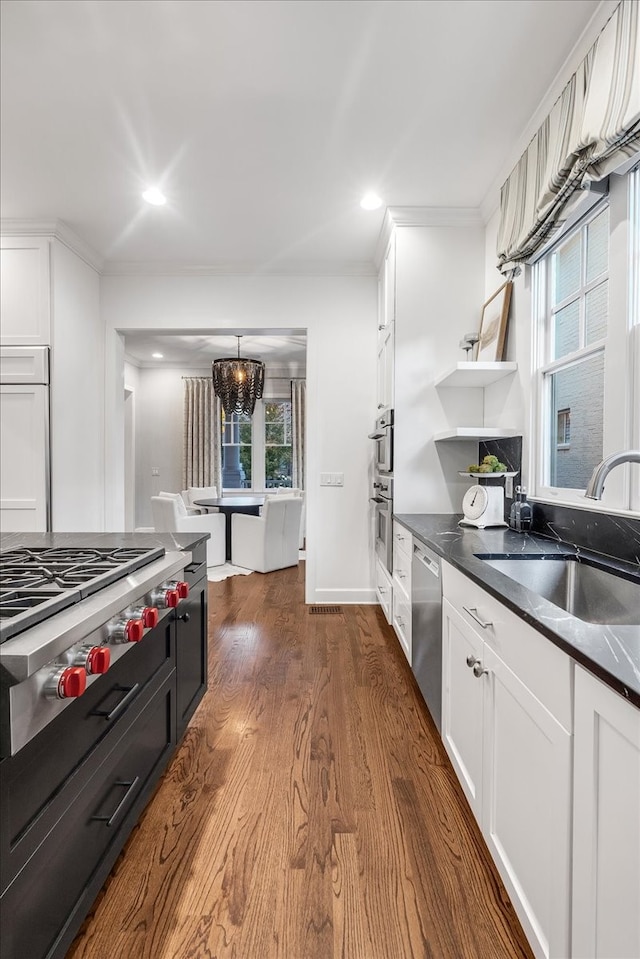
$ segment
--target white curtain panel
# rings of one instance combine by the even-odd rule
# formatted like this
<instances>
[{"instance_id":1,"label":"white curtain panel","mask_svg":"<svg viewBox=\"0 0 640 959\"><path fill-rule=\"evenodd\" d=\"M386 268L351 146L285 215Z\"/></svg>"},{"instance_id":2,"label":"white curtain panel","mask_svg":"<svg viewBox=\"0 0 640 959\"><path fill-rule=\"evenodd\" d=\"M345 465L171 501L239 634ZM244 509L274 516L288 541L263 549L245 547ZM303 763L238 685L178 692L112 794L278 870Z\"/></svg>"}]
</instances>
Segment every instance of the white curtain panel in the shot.
<instances>
[{"instance_id":1,"label":"white curtain panel","mask_svg":"<svg viewBox=\"0 0 640 959\"><path fill-rule=\"evenodd\" d=\"M577 71L573 76L502 188L497 248L500 270L504 273L519 272L519 264L531 258L562 226L571 211L570 203L576 191L604 178L625 164L640 151L640 13L638 0L622 0Z\"/></svg>"},{"instance_id":2,"label":"white curtain panel","mask_svg":"<svg viewBox=\"0 0 640 959\"><path fill-rule=\"evenodd\" d=\"M291 384L292 414L292 487L304 489L305 441L306 380L302 379L292 379Z\"/></svg>"},{"instance_id":3,"label":"white curtain panel","mask_svg":"<svg viewBox=\"0 0 640 959\"><path fill-rule=\"evenodd\" d=\"M211 379L204 377L185 377L184 382L183 469L183 488L213 486L221 490L221 407L219 398L215 396Z\"/></svg>"}]
</instances>

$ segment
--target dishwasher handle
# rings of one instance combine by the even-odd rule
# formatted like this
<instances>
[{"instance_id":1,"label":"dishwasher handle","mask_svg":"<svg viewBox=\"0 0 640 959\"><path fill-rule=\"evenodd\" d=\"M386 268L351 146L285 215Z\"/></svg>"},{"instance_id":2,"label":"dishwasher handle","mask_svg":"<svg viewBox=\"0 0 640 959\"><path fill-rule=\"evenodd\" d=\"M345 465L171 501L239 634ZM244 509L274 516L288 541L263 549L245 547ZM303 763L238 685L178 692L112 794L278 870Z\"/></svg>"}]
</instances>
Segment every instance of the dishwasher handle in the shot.
<instances>
[{"instance_id":1,"label":"dishwasher handle","mask_svg":"<svg viewBox=\"0 0 640 959\"><path fill-rule=\"evenodd\" d=\"M435 576L439 579L440 573L440 566L438 562L433 560L422 551L418 546L414 546L414 558L420 562Z\"/></svg>"}]
</instances>

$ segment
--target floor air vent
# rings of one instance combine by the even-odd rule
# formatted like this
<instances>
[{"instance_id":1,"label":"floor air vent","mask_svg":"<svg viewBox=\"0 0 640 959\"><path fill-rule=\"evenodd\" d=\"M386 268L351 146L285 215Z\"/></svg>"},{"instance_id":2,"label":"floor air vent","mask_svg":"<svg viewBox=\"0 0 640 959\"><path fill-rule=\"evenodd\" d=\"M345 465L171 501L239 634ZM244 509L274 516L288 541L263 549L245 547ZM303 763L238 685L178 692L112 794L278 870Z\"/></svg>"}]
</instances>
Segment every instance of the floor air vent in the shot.
<instances>
[{"instance_id":1,"label":"floor air vent","mask_svg":"<svg viewBox=\"0 0 640 959\"><path fill-rule=\"evenodd\" d=\"M342 612L341 606L335 605L311 605L309 609L310 614L334 614Z\"/></svg>"}]
</instances>

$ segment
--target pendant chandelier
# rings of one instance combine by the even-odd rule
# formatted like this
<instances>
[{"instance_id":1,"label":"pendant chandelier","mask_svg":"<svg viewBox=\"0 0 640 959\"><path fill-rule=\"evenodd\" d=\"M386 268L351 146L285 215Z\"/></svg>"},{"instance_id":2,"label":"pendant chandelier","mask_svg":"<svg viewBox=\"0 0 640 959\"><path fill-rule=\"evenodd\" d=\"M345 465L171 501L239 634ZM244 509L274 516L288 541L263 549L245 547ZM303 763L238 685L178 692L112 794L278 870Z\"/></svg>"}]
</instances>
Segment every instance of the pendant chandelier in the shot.
<instances>
[{"instance_id":1,"label":"pendant chandelier","mask_svg":"<svg viewBox=\"0 0 640 959\"><path fill-rule=\"evenodd\" d=\"M264 384L265 366L261 361L240 356L240 341L242 337L238 335L238 353L237 357L218 358L212 362L212 375L214 391L221 401L225 413L228 417L234 413L252 415L254 411L256 400L262 398Z\"/></svg>"}]
</instances>

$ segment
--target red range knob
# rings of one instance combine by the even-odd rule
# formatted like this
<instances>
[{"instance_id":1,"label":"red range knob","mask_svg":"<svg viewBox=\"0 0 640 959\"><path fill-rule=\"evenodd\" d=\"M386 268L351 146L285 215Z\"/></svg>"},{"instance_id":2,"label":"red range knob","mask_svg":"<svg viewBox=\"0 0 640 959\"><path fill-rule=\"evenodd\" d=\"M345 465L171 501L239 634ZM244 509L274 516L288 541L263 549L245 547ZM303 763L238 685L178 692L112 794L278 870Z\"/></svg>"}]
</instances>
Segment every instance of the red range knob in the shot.
<instances>
[{"instance_id":1,"label":"red range knob","mask_svg":"<svg viewBox=\"0 0 640 959\"><path fill-rule=\"evenodd\" d=\"M170 608L174 608L178 605L180 601L180 597L177 589L167 589L165 592L165 605Z\"/></svg>"},{"instance_id":2,"label":"red range knob","mask_svg":"<svg viewBox=\"0 0 640 959\"><path fill-rule=\"evenodd\" d=\"M90 675L106 673L110 665L110 651L108 647L100 646L94 646L88 652L86 660L86 670Z\"/></svg>"},{"instance_id":3,"label":"red range knob","mask_svg":"<svg viewBox=\"0 0 640 959\"><path fill-rule=\"evenodd\" d=\"M173 582L165 582L152 593L151 600L155 605L161 608L173 608L178 605L180 598L177 588L177 583Z\"/></svg>"},{"instance_id":4,"label":"red range knob","mask_svg":"<svg viewBox=\"0 0 640 959\"><path fill-rule=\"evenodd\" d=\"M183 581L172 581L165 584L165 588L173 589L177 592L180 599L184 599L188 597L189 593L189 586L187 582Z\"/></svg>"},{"instance_id":5,"label":"red range knob","mask_svg":"<svg viewBox=\"0 0 640 959\"><path fill-rule=\"evenodd\" d=\"M86 686L87 673L83 667L71 666L62 670L58 678L57 687L57 694L58 698L74 698L78 697L84 693Z\"/></svg>"},{"instance_id":6,"label":"red range knob","mask_svg":"<svg viewBox=\"0 0 640 959\"><path fill-rule=\"evenodd\" d=\"M141 616L145 628L152 628L156 626L159 620L159 615L157 607L144 607Z\"/></svg>"},{"instance_id":7,"label":"red range knob","mask_svg":"<svg viewBox=\"0 0 640 959\"><path fill-rule=\"evenodd\" d=\"M144 632L144 623L142 619L128 619L124 627L124 633L126 641L131 642L138 642L143 638Z\"/></svg>"}]
</instances>

